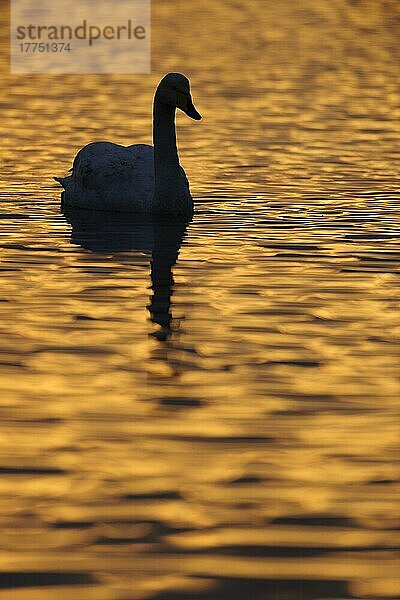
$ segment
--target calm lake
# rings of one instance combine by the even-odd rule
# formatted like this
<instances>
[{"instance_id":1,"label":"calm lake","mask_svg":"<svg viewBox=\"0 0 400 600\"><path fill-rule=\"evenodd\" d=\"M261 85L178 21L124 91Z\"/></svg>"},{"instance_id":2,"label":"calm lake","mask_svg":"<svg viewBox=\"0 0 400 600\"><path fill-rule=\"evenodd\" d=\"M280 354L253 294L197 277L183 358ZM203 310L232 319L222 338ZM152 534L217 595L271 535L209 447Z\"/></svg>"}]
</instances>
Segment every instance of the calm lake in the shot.
<instances>
[{"instance_id":1,"label":"calm lake","mask_svg":"<svg viewBox=\"0 0 400 600\"><path fill-rule=\"evenodd\" d=\"M399 46L400 4L394 0L173 1L152 3L152 72L148 75L9 75L7 3L2 0L0 258L0 600L275 600L386 599L398 597L398 491L400 324L399 311L400 223ZM198 123L177 114L178 144L197 208L189 225L142 222L136 217L60 210L60 188L51 177L66 174L78 149L96 139L124 144L151 143L152 96L159 79L170 70L190 76L194 101L204 120Z\"/></svg>"}]
</instances>

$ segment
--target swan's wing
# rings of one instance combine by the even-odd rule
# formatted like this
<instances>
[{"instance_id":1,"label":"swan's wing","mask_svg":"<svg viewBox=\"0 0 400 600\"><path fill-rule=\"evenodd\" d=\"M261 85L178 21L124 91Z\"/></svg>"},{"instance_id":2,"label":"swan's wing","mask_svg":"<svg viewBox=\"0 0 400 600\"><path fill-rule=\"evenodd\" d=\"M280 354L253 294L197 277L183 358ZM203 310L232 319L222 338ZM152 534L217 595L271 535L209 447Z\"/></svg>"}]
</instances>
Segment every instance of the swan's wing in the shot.
<instances>
[{"instance_id":1,"label":"swan's wing","mask_svg":"<svg viewBox=\"0 0 400 600\"><path fill-rule=\"evenodd\" d=\"M120 186L129 182L134 185L136 179L145 177L154 178L153 151L152 146L140 145L126 147L108 142L94 142L81 149L75 157L72 169L72 175L75 181L82 189L93 190L106 189L116 185Z\"/></svg>"},{"instance_id":2,"label":"swan's wing","mask_svg":"<svg viewBox=\"0 0 400 600\"><path fill-rule=\"evenodd\" d=\"M151 203L154 193L154 152L152 147L144 144L126 147L108 142L96 142L86 146L79 151L74 160L71 175L55 179L63 186L65 191L64 200L65 204L85 208L104 210L125 210L141 212L148 212L151 208Z\"/></svg>"}]
</instances>

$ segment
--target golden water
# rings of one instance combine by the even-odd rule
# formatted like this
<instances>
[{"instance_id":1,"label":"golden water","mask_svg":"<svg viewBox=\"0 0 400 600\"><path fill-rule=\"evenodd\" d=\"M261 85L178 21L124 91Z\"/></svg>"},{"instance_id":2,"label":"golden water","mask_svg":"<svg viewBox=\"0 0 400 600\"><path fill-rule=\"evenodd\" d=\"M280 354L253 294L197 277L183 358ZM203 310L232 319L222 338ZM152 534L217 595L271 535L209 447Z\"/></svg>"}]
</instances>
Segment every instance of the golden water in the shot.
<instances>
[{"instance_id":1,"label":"golden water","mask_svg":"<svg viewBox=\"0 0 400 600\"><path fill-rule=\"evenodd\" d=\"M293 600L397 597L398 565L395 552L398 507L398 448L399 272L399 5L396 0L206 1L153 2L153 72L146 76L10 76L7 64L6 2L2 2L1 180L0 429L0 600L246 600ZM161 76L172 69L190 76L194 100L205 120L197 124L178 114L179 149L196 199L196 214L188 228L62 212L52 176L65 174L78 148L92 140L107 139L120 143L151 142L151 94Z\"/></svg>"}]
</instances>

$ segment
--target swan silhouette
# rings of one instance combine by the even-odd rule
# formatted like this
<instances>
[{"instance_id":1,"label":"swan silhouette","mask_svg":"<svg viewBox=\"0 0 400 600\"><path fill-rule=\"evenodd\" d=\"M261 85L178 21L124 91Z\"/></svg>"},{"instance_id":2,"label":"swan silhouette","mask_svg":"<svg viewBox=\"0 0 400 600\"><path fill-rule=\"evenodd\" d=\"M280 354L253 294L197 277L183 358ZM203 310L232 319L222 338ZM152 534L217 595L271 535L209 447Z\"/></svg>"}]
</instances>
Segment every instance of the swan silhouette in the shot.
<instances>
[{"instance_id":1,"label":"swan silhouette","mask_svg":"<svg viewBox=\"0 0 400 600\"><path fill-rule=\"evenodd\" d=\"M62 202L66 205L95 210L138 213L152 215L178 216L189 217L193 214L193 202L185 172L180 165L176 141L175 120L176 107L180 109L193 119L200 120L201 116L193 105L189 80L181 73L169 73L160 82L155 93L153 108L153 137L154 147L144 144L125 146L104 141L90 143L80 150L74 159L71 176L53 178L63 186Z\"/></svg>"},{"instance_id":2,"label":"swan silhouette","mask_svg":"<svg viewBox=\"0 0 400 600\"><path fill-rule=\"evenodd\" d=\"M138 220L136 215L128 215L121 213L113 214L102 212L93 213L77 208L64 206L63 212L68 223L72 226L71 243L77 245L96 254L112 254L122 252L130 252L133 264L135 260L135 251L140 257L141 265L143 254L149 256L150 264L151 290L150 301L147 307L150 314L150 321L160 327L152 335L160 341L166 341L176 329L171 310L171 302L174 282L172 269L177 260L182 242L186 234L188 221L157 220L145 219Z\"/></svg>"}]
</instances>

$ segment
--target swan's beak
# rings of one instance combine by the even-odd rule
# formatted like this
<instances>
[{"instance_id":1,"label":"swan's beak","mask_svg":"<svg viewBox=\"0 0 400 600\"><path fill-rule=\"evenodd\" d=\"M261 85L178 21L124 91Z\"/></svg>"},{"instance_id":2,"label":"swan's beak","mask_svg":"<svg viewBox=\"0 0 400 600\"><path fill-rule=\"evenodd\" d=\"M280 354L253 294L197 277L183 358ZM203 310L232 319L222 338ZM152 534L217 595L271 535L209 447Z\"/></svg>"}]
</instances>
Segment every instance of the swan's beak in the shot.
<instances>
[{"instance_id":1,"label":"swan's beak","mask_svg":"<svg viewBox=\"0 0 400 600\"><path fill-rule=\"evenodd\" d=\"M201 120L201 115L196 109L193 103L191 95L179 92L177 94L177 106L186 114L191 118L195 120Z\"/></svg>"}]
</instances>

